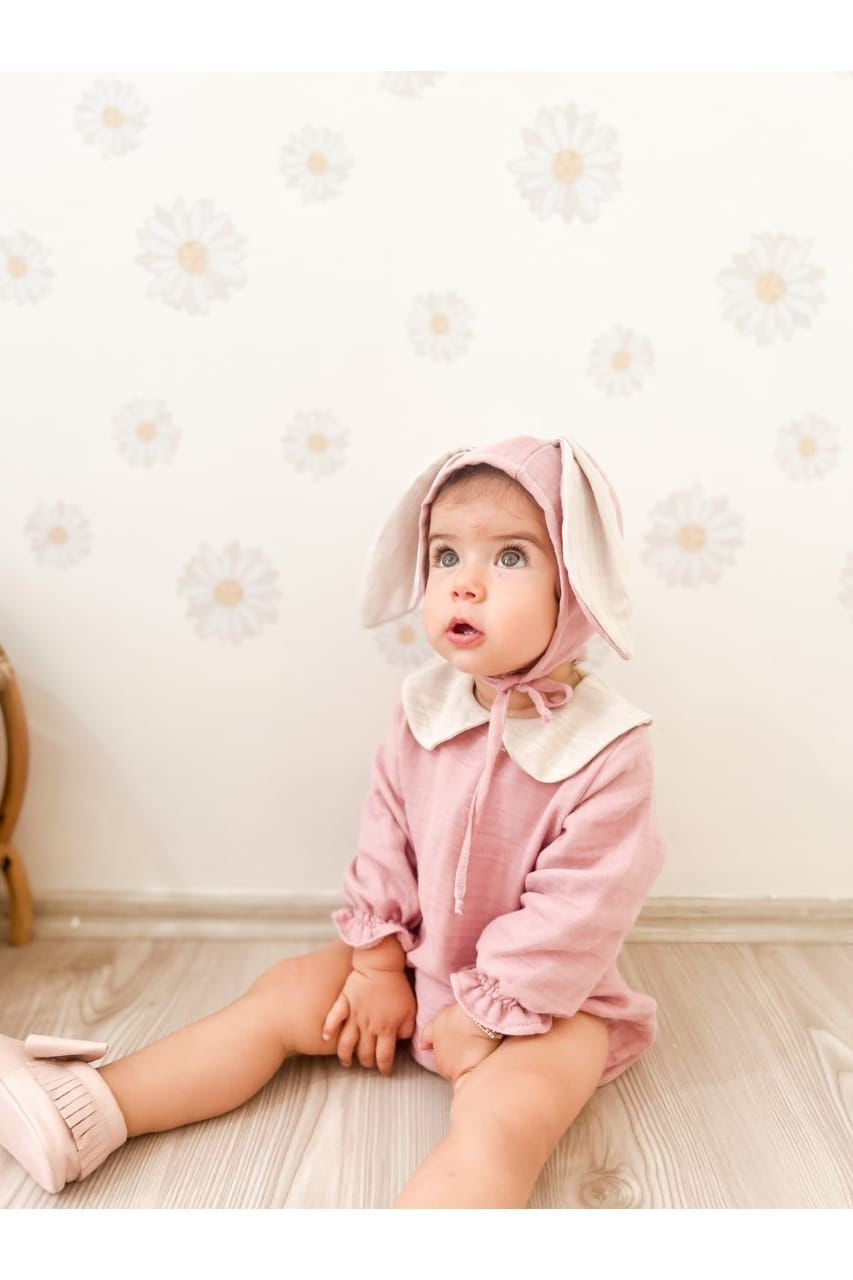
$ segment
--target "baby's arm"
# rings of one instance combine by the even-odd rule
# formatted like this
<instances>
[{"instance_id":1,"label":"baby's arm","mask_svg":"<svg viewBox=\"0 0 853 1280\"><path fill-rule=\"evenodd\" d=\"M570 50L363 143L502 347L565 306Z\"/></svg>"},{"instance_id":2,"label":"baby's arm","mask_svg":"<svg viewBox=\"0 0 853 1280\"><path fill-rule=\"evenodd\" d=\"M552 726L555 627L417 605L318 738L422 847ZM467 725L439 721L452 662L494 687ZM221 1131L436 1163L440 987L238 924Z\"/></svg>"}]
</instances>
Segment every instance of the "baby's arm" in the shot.
<instances>
[{"instance_id":1,"label":"baby's arm","mask_svg":"<svg viewBox=\"0 0 853 1280\"><path fill-rule=\"evenodd\" d=\"M416 1009L414 993L405 971L406 953L417 945L421 915L416 872L397 765L399 737L405 726L401 701L398 697L390 727L374 756L371 785L363 805L357 853L346 869L343 884L345 906L331 913L341 939L352 948L350 975L323 1022L324 1037L343 1023L338 1042L338 1057L347 1065L356 1046L362 1066L378 1065L390 1072L396 1040L413 1035Z\"/></svg>"},{"instance_id":2,"label":"baby's arm","mask_svg":"<svg viewBox=\"0 0 853 1280\"><path fill-rule=\"evenodd\" d=\"M521 908L492 919L483 930L476 945L476 962L449 975L454 996L468 1015L487 1027L507 1035L541 1034L550 1030L553 1018L573 1017L615 960L665 859L665 845L655 815L653 799L653 760L648 725L633 728L605 753L586 793L568 814L557 837L540 851L535 867L526 875Z\"/></svg>"},{"instance_id":3,"label":"baby's arm","mask_svg":"<svg viewBox=\"0 0 853 1280\"><path fill-rule=\"evenodd\" d=\"M399 940L398 935L393 934L384 936L375 946L353 948L352 963L353 968L365 972L373 970L398 970L402 971L405 967L405 951Z\"/></svg>"},{"instance_id":4,"label":"baby's arm","mask_svg":"<svg viewBox=\"0 0 853 1280\"><path fill-rule=\"evenodd\" d=\"M405 972L405 951L395 936L386 936L374 947L353 949L351 973L325 1017L322 1034L325 1040L340 1029L336 1051L343 1065L350 1066L355 1051L364 1067L377 1066L382 1074L391 1075L397 1039L408 1039L414 1033L416 1010L414 993Z\"/></svg>"},{"instance_id":5,"label":"baby's arm","mask_svg":"<svg viewBox=\"0 0 853 1280\"><path fill-rule=\"evenodd\" d=\"M363 804L356 854L345 870L343 878L344 906L332 912L331 917L342 940L357 951L358 962L387 968L391 957L398 968L405 964L400 952L406 953L418 945L418 932L422 922L416 868L398 768L399 739L406 727L401 701L398 696L390 728L374 754L371 783ZM385 940L394 937L399 949L385 945Z\"/></svg>"}]
</instances>

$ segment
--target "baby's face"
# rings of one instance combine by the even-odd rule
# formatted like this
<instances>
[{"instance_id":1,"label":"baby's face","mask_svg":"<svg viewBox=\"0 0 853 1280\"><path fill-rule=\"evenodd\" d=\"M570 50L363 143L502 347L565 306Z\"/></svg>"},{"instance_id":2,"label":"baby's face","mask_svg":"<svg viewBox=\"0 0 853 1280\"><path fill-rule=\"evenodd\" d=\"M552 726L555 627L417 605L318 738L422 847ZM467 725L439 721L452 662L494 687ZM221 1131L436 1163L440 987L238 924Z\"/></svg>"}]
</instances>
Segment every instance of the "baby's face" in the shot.
<instances>
[{"instance_id":1,"label":"baby's face","mask_svg":"<svg viewBox=\"0 0 853 1280\"><path fill-rule=\"evenodd\" d=\"M524 669L540 657L549 644L558 614L559 571L543 513L534 500L514 491L508 495L493 485L477 498L467 498L465 485L442 495L432 504L430 522L429 571L422 609L423 626L430 645L457 669L477 675L498 675ZM453 643L447 631L452 617L464 617L482 634L467 648Z\"/></svg>"}]
</instances>

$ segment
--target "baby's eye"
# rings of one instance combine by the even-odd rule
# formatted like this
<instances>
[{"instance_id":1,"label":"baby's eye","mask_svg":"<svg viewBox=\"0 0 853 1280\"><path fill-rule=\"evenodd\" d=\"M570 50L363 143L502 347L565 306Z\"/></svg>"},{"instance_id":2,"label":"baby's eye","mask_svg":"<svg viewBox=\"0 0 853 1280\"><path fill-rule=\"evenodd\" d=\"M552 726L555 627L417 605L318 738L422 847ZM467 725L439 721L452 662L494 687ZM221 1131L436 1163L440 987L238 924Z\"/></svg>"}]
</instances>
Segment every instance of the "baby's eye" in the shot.
<instances>
[{"instance_id":1,"label":"baby's eye","mask_svg":"<svg viewBox=\"0 0 853 1280\"><path fill-rule=\"evenodd\" d=\"M452 567L444 561L445 555L457 555L451 547L438 545L433 552L432 565L439 567ZM520 557L526 564L527 560L526 553L519 547L510 545L503 548L500 553L499 560L503 564L505 555L513 555ZM517 567L520 561L516 561L502 566L512 568Z\"/></svg>"}]
</instances>

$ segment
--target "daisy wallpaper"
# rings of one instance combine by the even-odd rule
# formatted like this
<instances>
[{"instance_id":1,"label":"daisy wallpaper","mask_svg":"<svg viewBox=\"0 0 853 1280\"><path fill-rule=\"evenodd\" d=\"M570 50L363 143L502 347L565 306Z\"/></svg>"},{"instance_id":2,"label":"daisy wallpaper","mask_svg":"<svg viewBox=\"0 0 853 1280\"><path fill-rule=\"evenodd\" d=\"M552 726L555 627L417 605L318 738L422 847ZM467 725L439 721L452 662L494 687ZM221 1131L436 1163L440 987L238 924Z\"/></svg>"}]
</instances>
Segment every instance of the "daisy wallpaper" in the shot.
<instances>
[{"instance_id":1,"label":"daisy wallpaper","mask_svg":"<svg viewBox=\"0 0 853 1280\"><path fill-rule=\"evenodd\" d=\"M626 663L594 639L585 664L653 716L658 813L670 851L656 896L850 896L849 760L853 757L853 465L852 458L853 190L846 155L853 102L853 73L379 73L7 74L0 77L4 159L0 208L0 427L3 437L0 525L0 640L19 678L31 734L31 780L15 837L37 894L66 889L335 895L352 854L371 761L405 672L433 657L416 614L370 633L359 626L360 581L373 537L406 485L441 452L522 433L575 438L601 463L621 498L634 603L635 655Z\"/></svg>"}]
</instances>

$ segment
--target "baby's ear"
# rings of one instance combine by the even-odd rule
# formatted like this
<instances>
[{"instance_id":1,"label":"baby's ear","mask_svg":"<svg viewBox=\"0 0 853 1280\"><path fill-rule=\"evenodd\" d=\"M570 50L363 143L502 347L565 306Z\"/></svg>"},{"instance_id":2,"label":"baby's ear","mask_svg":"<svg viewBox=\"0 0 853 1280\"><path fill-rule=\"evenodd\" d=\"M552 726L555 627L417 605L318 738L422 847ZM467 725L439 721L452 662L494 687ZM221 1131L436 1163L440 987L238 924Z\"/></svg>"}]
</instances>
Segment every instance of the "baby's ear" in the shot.
<instances>
[{"instance_id":1,"label":"baby's ear","mask_svg":"<svg viewBox=\"0 0 853 1280\"><path fill-rule=\"evenodd\" d=\"M621 509L614 490L594 459L577 442L558 436L562 461L560 492L562 512L562 557L569 583L582 611L600 636L625 660L633 653L633 628L632 609L628 591L628 570L622 531Z\"/></svg>"}]
</instances>

